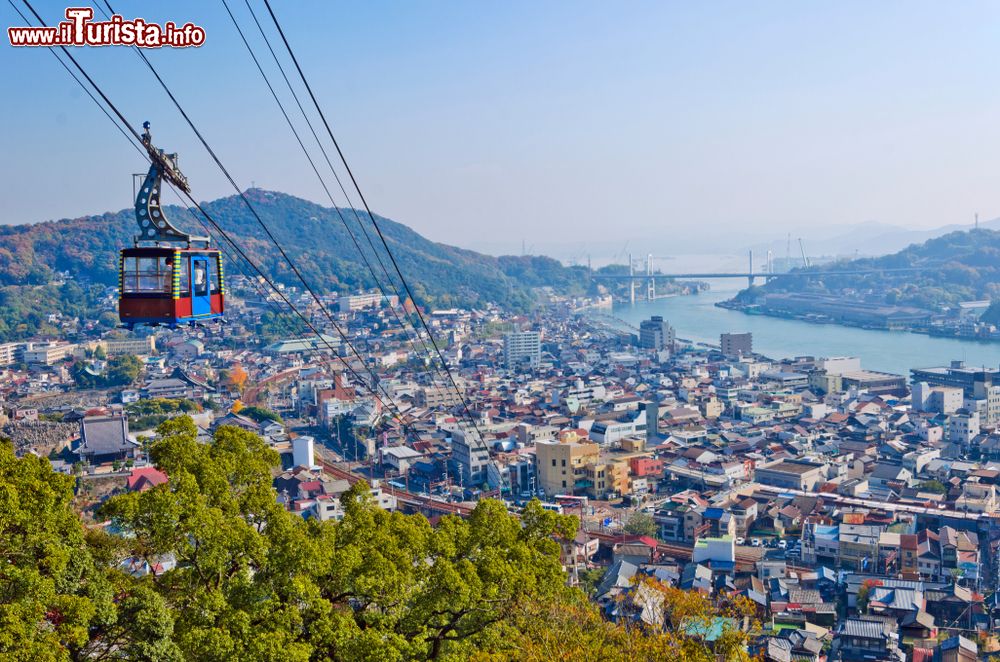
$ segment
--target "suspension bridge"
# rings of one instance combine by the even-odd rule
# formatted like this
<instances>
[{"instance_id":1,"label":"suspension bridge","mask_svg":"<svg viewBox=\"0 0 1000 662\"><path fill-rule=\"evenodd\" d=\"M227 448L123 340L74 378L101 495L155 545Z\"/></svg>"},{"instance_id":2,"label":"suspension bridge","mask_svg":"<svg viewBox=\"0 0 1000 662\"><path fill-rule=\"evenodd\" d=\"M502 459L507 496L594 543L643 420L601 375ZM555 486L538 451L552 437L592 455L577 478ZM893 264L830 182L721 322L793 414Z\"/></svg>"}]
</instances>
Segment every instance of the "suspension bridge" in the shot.
<instances>
[{"instance_id":1,"label":"suspension bridge","mask_svg":"<svg viewBox=\"0 0 1000 662\"><path fill-rule=\"evenodd\" d=\"M764 269L760 271L754 271L752 250L749 255L749 267L748 271L726 272L700 272L666 273L655 271L653 267L654 256L648 255L645 261L645 272L636 270L636 263L629 254L629 274L599 274L591 272L591 278L595 280L616 281L630 281L630 300L635 303L637 285L645 284L647 298L651 300L656 298L655 284L657 280L696 280L734 278L746 278L751 288L757 279L762 279L766 282L774 279L785 278L813 279L834 276L842 276L899 273L913 273L923 271L922 267L897 267L857 269L829 269L819 270L811 268L780 272L775 272L769 256Z\"/></svg>"}]
</instances>

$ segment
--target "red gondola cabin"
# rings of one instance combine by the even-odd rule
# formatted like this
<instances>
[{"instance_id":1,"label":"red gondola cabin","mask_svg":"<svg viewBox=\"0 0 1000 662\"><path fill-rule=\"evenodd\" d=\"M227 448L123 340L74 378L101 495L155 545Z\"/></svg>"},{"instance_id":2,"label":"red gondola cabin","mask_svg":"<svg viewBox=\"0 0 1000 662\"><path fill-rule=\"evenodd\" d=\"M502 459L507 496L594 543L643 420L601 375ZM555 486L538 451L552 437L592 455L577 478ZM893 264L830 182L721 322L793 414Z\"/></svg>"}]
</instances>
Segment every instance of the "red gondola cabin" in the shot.
<instances>
[{"instance_id":1,"label":"red gondola cabin","mask_svg":"<svg viewBox=\"0 0 1000 662\"><path fill-rule=\"evenodd\" d=\"M130 328L136 325L164 325L169 326L221 318L224 312L224 279L220 252L214 249L159 247L137 247L122 249L120 261L120 293L119 310L122 323Z\"/></svg>"},{"instance_id":2,"label":"red gondola cabin","mask_svg":"<svg viewBox=\"0 0 1000 662\"><path fill-rule=\"evenodd\" d=\"M135 247L121 250L119 269L119 316L121 323L130 329L137 325L170 326L222 318L224 311L224 280L220 250L209 248L209 237L195 237L181 231L172 225L160 204L160 194L164 179L185 193L190 191L187 181L177 166L177 154L168 154L153 145L148 122L144 122L142 141L150 157L150 167L135 199L135 212L140 234L135 239Z\"/></svg>"}]
</instances>

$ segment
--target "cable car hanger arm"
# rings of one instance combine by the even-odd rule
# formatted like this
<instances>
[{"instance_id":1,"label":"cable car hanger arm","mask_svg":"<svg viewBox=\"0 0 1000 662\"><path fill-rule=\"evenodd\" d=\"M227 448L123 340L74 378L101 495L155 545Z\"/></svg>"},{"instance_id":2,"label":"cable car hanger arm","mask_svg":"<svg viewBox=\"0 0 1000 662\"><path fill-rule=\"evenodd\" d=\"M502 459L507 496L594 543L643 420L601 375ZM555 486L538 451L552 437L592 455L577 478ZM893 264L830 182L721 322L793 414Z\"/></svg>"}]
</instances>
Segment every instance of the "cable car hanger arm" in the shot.
<instances>
[{"instance_id":1,"label":"cable car hanger arm","mask_svg":"<svg viewBox=\"0 0 1000 662\"><path fill-rule=\"evenodd\" d=\"M155 147L152 143L149 121L145 121L143 125L142 143L151 158L150 167L135 200L135 213L140 232L135 241L161 242L159 241L176 242L208 241L207 237L194 237L181 231L171 223L160 203L160 196L163 178L186 193L190 193L190 187L186 178L180 170L178 164L178 155L174 153L169 154Z\"/></svg>"}]
</instances>

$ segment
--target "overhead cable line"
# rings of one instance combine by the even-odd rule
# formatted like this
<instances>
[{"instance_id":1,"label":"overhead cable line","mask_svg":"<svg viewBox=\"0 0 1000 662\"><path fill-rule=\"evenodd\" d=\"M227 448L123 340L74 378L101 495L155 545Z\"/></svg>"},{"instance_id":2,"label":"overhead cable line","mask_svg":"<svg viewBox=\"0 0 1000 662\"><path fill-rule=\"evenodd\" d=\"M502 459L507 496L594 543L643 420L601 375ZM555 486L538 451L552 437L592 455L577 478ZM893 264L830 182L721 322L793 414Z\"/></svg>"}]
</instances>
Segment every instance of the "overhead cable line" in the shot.
<instances>
[{"instance_id":1,"label":"overhead cable line","mask_svg":"<svg viewBox=\"0 0 1000 662\"><path fill-rule=\"evenodd\" d=\"M449 379L459 396L466 413L476 429L481 442L485 445L485 441L472 413L464 393L460 390L447 362L413 296L412 290L404 277L383 233L356 179L316 97L272 8L269 0L264 0L265 5L293 63L319 115L348 175L395 270L414 307L416 313L434 348Z\"/></svg>"},{"instance_id":2,"label":"overhead cable line","mask_svg":"<svg viewBox=\"0 0 1000 662\"><path fill-rule=\"evenodd\" d=\"M387 407L374 387L368 385L365 381L344 358L340 356L326 338L287 298L284 294L245 253L193 197L190 193L184 192L185 196L245 260L288 306L330 350L333 354L358 381L364 387L369 390L381 406L394 413L403 429L408 428L399 407L383 387L383 391L393 408ZM107 105L110 110L116 115L121 123L137 141L141 143L141 137L130 123L79 63L64 47L59 47ZM28 0L23 0L23 2L43 27L49 27ZM336 324L334 326L364 366L364 362ZM77 79L77 83L83 84Z\"/></svg>"},{"instance_id":3,"label":"overhead cable line","mask_svg":"<svg viewBox=\"0 0 1000 662\"><path fill-rule=\"evenodd\" d=\"M321 174L263 68L239 23L226 0L221 1L249 54L311 167L316 175L330 202L372 277L376 286L383 297L388 299L388 295L373 267ZM353 205L343 184L296 93L254 12L249 2L245 0L254 21L284 79L345 198L349 209L353 211L355 218L398 301L402 302L404 298L392 278L357 210ZM442 377L447 377L435 360L430 348L412 321L407 325L394 306L390 306L390 311L408 339L415 346L418 341L428 357L430 366ZM471 418L469 422L476 425ZM414 333L409 332L411 327Z\"/></svg>"},{"instance_id":4,"label":"overhead cable line","mask_svg":"<svg viewBox=\"0 0 1000 662\"><path fill-rule=\"evenodd\" d=\"M242 200L298 279L346 345L361 363L367 367L366 362L333 318L319 296L310 285L271 230L263 220L244 192L239 186L221 160L160 75L141 49L133 47L134 52L136 52L149 69L199 140ZM374 393L379 386L373 374L371 390ZM108 1L104 0L104 4L112 14L116 13ZM388 399L393 400L383 387L383 391Z\"/></svg>"}]
</instances>

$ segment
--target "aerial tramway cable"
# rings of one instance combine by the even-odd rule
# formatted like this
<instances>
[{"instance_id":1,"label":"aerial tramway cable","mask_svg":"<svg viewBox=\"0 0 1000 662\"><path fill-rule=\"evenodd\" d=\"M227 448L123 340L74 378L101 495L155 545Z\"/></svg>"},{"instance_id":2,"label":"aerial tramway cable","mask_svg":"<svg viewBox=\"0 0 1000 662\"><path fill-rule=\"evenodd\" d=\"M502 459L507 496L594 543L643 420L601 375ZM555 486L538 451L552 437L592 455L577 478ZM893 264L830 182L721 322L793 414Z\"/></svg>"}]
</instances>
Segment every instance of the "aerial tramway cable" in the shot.
<instances>
[{"instance_id":1,"label":"aerial tramway cable","mask_svg":"<svg viewBox=\"0 0 1000 662\"><path fill-rule=\"evenodd\" d=\"M410 299L415 302L411 288L403 275L382 231L364 196L340 146L312 89L268 0L264 0L265 5L293 63L316 109L348 175L395 270ZM423 315L415 304L415 311L435 350L452 386L458 395L469 419L472 423L482 444L485 445L485 441L472 413L465 395L460 389Z\"/></svg>"},{"instance_id":2,"label":"aerial tramway cable","mask_svg":"<svg viewBox=\"0 0 1000 662\"><path fill-rule=\"evenodd\" d=\"M320 298L304 277L299 269L269 228L227 169L163 79L141 49L133 46L133 49L147 66L194 133L257 221L295 275L348 347L363 366L367 365L363 358L338 325ZM103 3L112 14L116 13L107 0ZM391 401L391 397L383 386L383 392ZM369 389L374 392L377 385ZM376 381L373 377L373 386ZM198 204L199 209L204 212Z\"/></svg>"},{"instance_id":3,"label":"aerial tramway cable","mask_svg":"<svg viewBox=\"0 0 1000 662\"><path fill-rule=\"evenodd\" d=\"M309 319L306 318L287 298L284 294L261 270L217 223L191 195L190 193L185 191L184 194L188 198L195 208L197 208L212 225L246 261L258 274L279 296L285 303L310 329L319 339L321 342L325 343L332 353L337 358L343 363L345 367L358 381L363 386L370 391L379 403L395 415L404 429L409 429L403 417L401 410L392 398L384 388L382 390L392 406L392 410L387 407L374 386L370 386L345 359L337 354L335 349L329 343L323 334L319 332ZM137 142L142 142L142 138L113 102L108 97L73 56L69 53L65 47L60 46L61 50L104 101L108 108L117 116L123 127L127 128L129 133L135 138ZM365 364L364 360L343 333L338 326L334 322L334 327L342 337L345 343L354 353L364 366ZM23 0L24 3L42 26L49 27L33 7L28 0ZM74 76L74 78L82 87L82 82ZM280 245L275 242L281 252L284 252ZM256 215L256 213L251 206L251 211ZM91 97L96 103L96 99L91 95ZM146 59L147 65L151 67ZM199 132L195 129L196 134ZM128 138L127 132L125 137ZM141 52L138 53L142 56ZM209 150L214 155L215 154Z\"/></svg>"},{"instance_id":4,"label":"aerial tramway cable","mask_svg":"<svg viewBox=\"0 0 1000 662\"><path fill-rule=\"evenodd\" d=\"M271 94L328 198L383 297L388 298L387 293L366 254L357 239L342 211L332 196L331 192L289 116L227 1L222 0L223 5ZM248 9L295 101L346 200L382 271L398 300L402 302L404 298L392 278L368 231L344 186L292 85L266 34L259 22L248 0L244 0ZM411 321L407 324L394 307L390 307L391 313L411 343L419 342L428 358L431 366L439 376L445 378L445 386L448 387L447 375L440 367L420 331ZM475 426L475 421L470 415L468 422ZM460 398L463 394L455 388ZM467 407L465 414L469 416Z\"/></svg>"}]
</instances>

